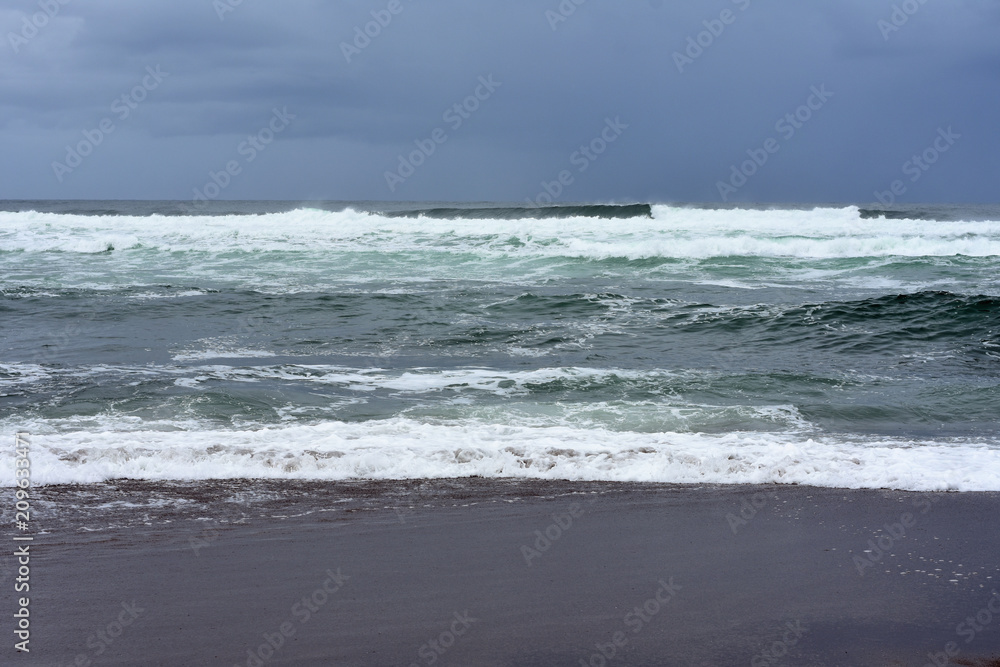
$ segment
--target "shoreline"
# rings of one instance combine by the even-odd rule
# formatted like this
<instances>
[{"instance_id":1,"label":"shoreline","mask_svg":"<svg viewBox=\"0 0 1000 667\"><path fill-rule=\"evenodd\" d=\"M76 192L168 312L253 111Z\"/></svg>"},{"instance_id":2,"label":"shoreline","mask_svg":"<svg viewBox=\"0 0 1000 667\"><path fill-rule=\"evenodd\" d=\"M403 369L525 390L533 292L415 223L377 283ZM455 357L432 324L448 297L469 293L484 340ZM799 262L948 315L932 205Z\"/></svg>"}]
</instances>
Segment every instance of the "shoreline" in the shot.
<instances>
[{"instance_id":1,"label":"shoreline","mask_svg":"<svg viewBox=\"0 0 1000 667\"><path fill-rule=\"evenodd\" d=\"M23 664L80 664L291 665L600 665L762 665L925 665L954 646L963 665L1000 657L1000 613L993 619L990 604L1000 610L1000 492L926 493L791 486L708 486L461 479L457 480L316 483L238 482L172 484L119 481L102 485L38 488L42 501L32 561L32 654L16 656Z\"/></svg>"}]
</instances>

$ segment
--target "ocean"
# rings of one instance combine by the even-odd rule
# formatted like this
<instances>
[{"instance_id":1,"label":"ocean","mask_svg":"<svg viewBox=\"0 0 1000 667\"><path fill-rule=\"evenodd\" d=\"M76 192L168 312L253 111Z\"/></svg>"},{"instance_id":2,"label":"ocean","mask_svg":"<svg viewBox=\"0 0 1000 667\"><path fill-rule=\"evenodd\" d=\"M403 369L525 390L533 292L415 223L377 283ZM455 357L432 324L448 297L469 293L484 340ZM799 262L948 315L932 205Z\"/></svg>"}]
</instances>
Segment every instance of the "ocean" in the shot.
<instances>
[{"instance_id":1,"label":"ocean","mask_svg":"<svg viewBox=\"0 0 1000 667\"><path fill-rule=\"evenodd\" d=\"M543 208L514 204L422 204L249 202L0 201L1 342L0 349L0 424L9 444L1 455L13 465L14 432L30 432L33 484L97 485L110 480L182 481L241 480L345 481L462 478L722 484L797 484L845 488L976 491L1000 489L1000 206L913 206L878 211L856 206L722 208L699 205L572 205Z\"/></svg>"}]
</instances>

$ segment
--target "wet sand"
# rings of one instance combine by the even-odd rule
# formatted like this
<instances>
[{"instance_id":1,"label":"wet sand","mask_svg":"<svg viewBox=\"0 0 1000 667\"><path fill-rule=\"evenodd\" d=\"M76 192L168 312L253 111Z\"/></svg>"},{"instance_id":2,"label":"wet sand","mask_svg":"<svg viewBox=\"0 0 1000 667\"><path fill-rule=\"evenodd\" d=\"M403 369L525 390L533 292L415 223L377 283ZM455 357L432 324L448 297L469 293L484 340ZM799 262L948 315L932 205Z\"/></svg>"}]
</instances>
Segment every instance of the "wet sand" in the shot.
<instances>
[{"instance_id":1,"label":"wet sand","mask_svg":"<svg viewBox=\"0 0 1000 667\"><path fill-rule=\"evenodd\" d=\"M31 655L4 650L3 665L534 665L545 667L592 665L919 665L945 663L949 648L961 664L982 664L1000 655L1000 612L1000 563L1000 493L923 494L796 487L705 487L619 484L454 480L436 482L219 486L214 496L201 486L107 485L94 497L82 487L45 488L48 533L32 542ZM164 500L137 510L129 500L153 497ZM5 574L5 606L13 612L10 576ZM84 514L70 508L86 495L91 505ZM7 637L12 638L11 615L5 611ZM99 508L115 500L104 521Z\"/></svg>"}]
</instances>

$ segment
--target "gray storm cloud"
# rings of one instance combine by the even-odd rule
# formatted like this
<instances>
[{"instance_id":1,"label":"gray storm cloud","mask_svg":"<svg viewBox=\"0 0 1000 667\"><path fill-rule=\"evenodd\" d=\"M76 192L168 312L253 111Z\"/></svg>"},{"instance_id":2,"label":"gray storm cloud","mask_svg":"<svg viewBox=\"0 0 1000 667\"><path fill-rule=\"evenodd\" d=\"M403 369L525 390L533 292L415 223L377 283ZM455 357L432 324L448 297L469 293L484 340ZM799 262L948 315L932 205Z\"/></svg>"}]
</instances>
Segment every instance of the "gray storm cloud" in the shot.
<instances>
[{"instance_id":1,"label":"gray storm cloud","mask_svg":"<svg viewBox=\"0 0 1000 667\"><path fill-rule=\"evenodd\" d=\"M524 201L556 188L563 201L690 201L869 202L899 179L906 183L901 202L997 201L1000 143L994 120L1000 96L1000 6L984 0L831 1L810 3L752 0L598 2L594 0L500 1L356 0L343 1L183 0L168 3L86 2L79 0L0 1L0 198L190 199L218 174L231 175L218 198ZM912 182L903 169L947 130L961 136ZM609 117L629 127L613 142L596 141ZM295 119L272 137L266 131L275 109L288 111ZM262 147L249 162L239 149L256 141ZM484 97L482 79L501 84ZM830 91L819 109L813 90Z\"/></svg>"}]
</instances>

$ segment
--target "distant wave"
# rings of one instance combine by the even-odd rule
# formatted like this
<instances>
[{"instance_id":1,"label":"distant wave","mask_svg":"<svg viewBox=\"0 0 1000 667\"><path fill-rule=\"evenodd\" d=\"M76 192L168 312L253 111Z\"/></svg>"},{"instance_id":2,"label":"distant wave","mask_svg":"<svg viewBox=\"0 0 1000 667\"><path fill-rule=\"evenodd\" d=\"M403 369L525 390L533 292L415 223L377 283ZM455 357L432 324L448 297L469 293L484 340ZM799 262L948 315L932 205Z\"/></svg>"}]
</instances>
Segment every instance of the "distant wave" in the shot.
<instances>
[{"instance_id":1,"label":"distant wave","mask_svg":"<svg viewBox=\"0 0 1000 667\"><path fill-rule=\"evenodd\" d=\"M384 214L348 209L341 211L303 209L258 215L204 216L87 216L33 212L0 212L0 252L117 253L128 250L223 253L242 252L351 253L470 253L482 259L553 258L611 259L746 257L797 257L804 258L1000 256L1000 221L952 221L877 219L865 218L857 207L804 210L706 209L637 205L621 206L558 207L546 209L488 208L463 210L465 217L453 217L459 209L402 210Z\"/></svg>"},{"instance_id":2,"label":"distant wave","mask_svg":"<svg viewBox=\"0 0 1000 667\"><path fill-rule=\"evenodd\" d=\"M910 205L892 208L884 207L861 207L859 211L860 217L864 219L911 220L952 222L964 220L971 221L996 220L1000 217L1000 211L996 205L967 205L959 206L937 205Z\"/></svg>"},{"instance_id":3,"label":"distant wave","mask_svg":"<svg viewBox=\"0 0 1000 667\"><path fill-rule=\"evenodd\" d=\"M451 220L468 219L512 220L531 219L561 219L579 217L587 217L608 219L653 218L652 205L646 204L612 205L592 204L590 205L556 205L536 207L514 207L498 206L419 208L397 211L379 211L378 213L387 217L400 217L415 218L422 217Z\"/></svg>"},{"instance_id":4,"label":"distant wave","mask_svg":"<svg viewBox=\"0 0 1000 667\"><path fill-rule=\"evenodd\" d=\"M1000 221L1000 206L993 204L901 204L890 207L870 205L823 205L807 206L758 204L726 205L715 203L672 204L647 202L619 203L556 203L544 206L526 205L522 202L358 202L336 201L300 202L290 201L210 201L196 204L190 201L0 200L0 213L29 212L92 217L112 216L131 217L215 217L287 214L297 211L318 211L332 213L355 211L386 217L492 220L587 218L621 219L654 217L654 209L673 209L694 212L702 211L776 213L789 212L807 213L814 210L850 210L860 219L910 220L954 222L961 221Z\"/></svg>"}]
</instances>

